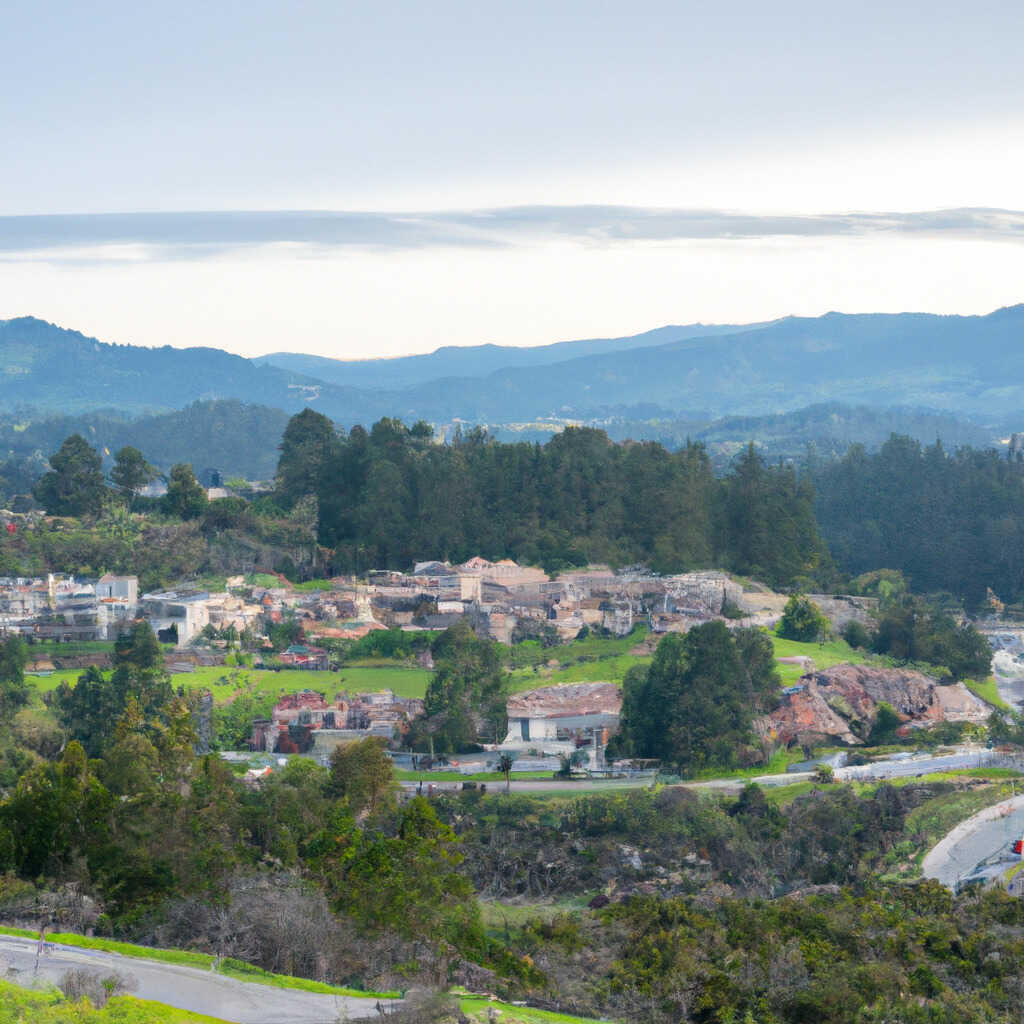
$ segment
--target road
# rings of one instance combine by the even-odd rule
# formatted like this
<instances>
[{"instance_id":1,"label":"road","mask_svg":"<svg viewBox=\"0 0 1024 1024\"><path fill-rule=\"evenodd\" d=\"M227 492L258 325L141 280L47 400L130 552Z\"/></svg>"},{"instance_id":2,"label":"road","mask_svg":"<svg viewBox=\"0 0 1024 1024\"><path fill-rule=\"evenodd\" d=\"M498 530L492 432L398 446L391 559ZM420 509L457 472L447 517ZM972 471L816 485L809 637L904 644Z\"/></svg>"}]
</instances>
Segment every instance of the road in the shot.
<instances>
[{"instance_id":1,"label":"road","mask_svg":"<svg viewBox=\"0 0 1024 1024\"><path fill-rule=\"evenodd\" d=\"M195 968L58 945L51 946L39 959L39 971L35 972L37 941L0 935L0 953L9 963L8 980L29 987L36 981L56 984L67 970L87 967L101 973L115 971L133 977L138 985L131 994L143 999L158 1001L177 1008L209 1015L240 1024L335 1024L339 1021L363 1018L378 1019L374 999L345 997L280 988L238 980Z\"/></svg>"},{"instance_id":2,"label":"road","mask_svg":"<svg viewBox=\"0 0 1024 1024\"><path fill-rule=\"evenodd\" d=\"M1009 850L1013 843L1024 835L1024 795L1010 798L983 810L958 825L931 850L922 861L922 871L925 877L934 878L953 890L984 861L996 860L985 873L995 875L1020 860Z\"/></svg>"},{"instance_id":3,"label":"road","mask_svg":"<svg viewBox=\"0 0 1024 1024\"><path fill-rule=\"evenodd\" d=\"M888 760L861 766L848 766L834 770L837 781L853 781L907 777L982 766L991 754L979 747L962 747L951 753L939 755L916 755L898 760ZM549 779L517 780L512 776L511 791L515 793L567 793L580 794L651 786L651 779L589 780L567 780ZM764 786L783 786L813 779L813 772L801 772L757 776L749 779L723 778L681 782L676 785L694 789L708 789L726 793L739 792L749 781ZM462 789L463 783L459 781L429 783L424 781L421 788L425 795L432 786L433 792L456 792ZM506 790L503 780L486 783L488 793L502 793ZM400 784L406 791L417 792L420 782L405 781Z\"/></svg>"}]
</instances>

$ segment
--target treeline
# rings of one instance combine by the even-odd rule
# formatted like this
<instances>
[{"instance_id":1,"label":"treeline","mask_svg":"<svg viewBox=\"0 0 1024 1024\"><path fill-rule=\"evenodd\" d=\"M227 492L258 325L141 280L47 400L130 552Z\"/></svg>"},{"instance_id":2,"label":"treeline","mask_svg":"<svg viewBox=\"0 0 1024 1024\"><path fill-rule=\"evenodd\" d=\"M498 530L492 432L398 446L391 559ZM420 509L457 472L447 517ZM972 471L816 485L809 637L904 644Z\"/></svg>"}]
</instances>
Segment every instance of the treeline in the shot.
<instances>
[{"instance_id":1,"label":"treeline","mask_svg":"<svg viewBox=\"0 0 1024 1024\"><path fill-rule=\"evenodd\" d=\"M894 436L874 455L855 445L841 460L813 468L817 520L839 567L853 575L884 566L902 571L916 592L949 592L964 600L970 608L983 604L989 586L1002 601L1020 602L1024 597L1024 463L994 451L962 448L950 453L939 443L926 447L907 437Z\"/></svg>"},{"instance_id":2,"label":"treeline","mask_svg":"<svg viewBox=\"0 0 1024 1024\"><path fill-rule=\"evenodd\" d=\"M601 561L617 565L642 563L664 573L718 565L783 586L827 571L827 559L814 522L812 486L791 467L769 466L751 446L738 458L730 475L716 480L704 447L690 442L674 453L653 442L613 444L602 430L570 427L544 444L495 442L479 429L456 435L451 444L435 444L430 426L383 419L368 431L357 425L345 435L323 416L308 409L291 419L283 437L278 474L279 499L285 509L314 494L318 501L320 542L334 550L334 567L341 572L375 567L405 568L424 556L459 561L478 554L491 559L509 558L555 570Z\"/></svg>"}]
</instances>

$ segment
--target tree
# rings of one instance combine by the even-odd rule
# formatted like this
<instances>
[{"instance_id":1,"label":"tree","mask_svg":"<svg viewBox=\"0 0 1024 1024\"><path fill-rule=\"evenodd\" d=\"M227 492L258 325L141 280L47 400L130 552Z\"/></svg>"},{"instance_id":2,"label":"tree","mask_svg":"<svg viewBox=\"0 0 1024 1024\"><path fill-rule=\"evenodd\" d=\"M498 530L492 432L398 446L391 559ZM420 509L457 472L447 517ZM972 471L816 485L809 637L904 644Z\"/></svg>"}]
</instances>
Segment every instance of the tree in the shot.
<instances>
[{"instance_id":1,"label":"tree","mask_svg":"<svg viewBox=\"0 0 1024 1024\"><path fill-rule=\"evenodd\" d=\"M90 666L79 678L74 688L65 682L45 696L56 712L59 721L72 737L80 741L89 756L98 757L115 736L125 715L129 712L135 719L131 728L149 733L153 737L172 720L173 689L164 670L162 653L148 623L141 621L133 626L131 633L118 639L113 656L115 670L107 677L97 666Z\"/></svg>"},{"instance_id":2,"label":"tree","mask_svg":"<svg viewBox=\"0 0 1024 1024\"><path fill-rule=\"evenodd\" d=\"M0 720L8 721L13 714L28 703L30 696L30 690L25 678L24 670L27 658L27 650L25 642L21 637L15 635L7 638L0 646Z\"/></svg>"},{"instance_id":3,"label":"tree","mask_svg":"<svg viewBox=\"0 0 1024 1024\"><path fill-rule=\"evenodd\" d=\"M347 798L352 813L357 815L364 810L373 812L382 798L392 791L394 784L393 764L386 752L386 741L380 737L369 737L364 739L338 747L331 753L329 791L335 796Z\"/></svg>"},{"instance_id":4,"label":"tree","mask_svg":"<svg viewBox=\"0 0 1024 1024\"><path fill-rule=\"evenodd\" d=\"M354 918L368 932L395 931L409 939L427 939L465 949L483 942L479 914L471 883L458 869L464 858L459 849L460 840L449 826L440 821L426 797L416 797L401 810L397 835L390 837L364 835L350 848L337 876L329 880L337 895L339 908Z\"/></svg>"},{"instance_id":5,"label":"tree","mask_svg":"<svg viewBox=\"0 0 1024 1024\"><path fill-rule=\"evenodd\" d=\"M773 661L765 657L765 647L752 635L744 635L739 644L722 622L714 621L695 627L685 634L669 634L660 642L650 667L633 666L624 679L620 731L614 749L628 756L659 758L688 772L712 768L727 768L764 759L750 728L754 715L768 707L778 692L778 676Z\"/></svg>"},{"instance_id":6,"label":"tree","mask_svg":"<svg viewBox=\"0 0 1024 1024\"><path fill-rule=\"evenodd\" d=\"M473 748L481 738L496 742L507 728L506 706L507 678L496 643L477 637L468 623L461 620L440 635L432 647L436 671L428 685L425 700L426 715L414 725L413 741L421 743L432 736L434 747L439 752L456 752Z\"/></svg>"},{"instance_id":7,"label":"tree","mask_svg":"<svg viewBox=\"0 0 1024 1024\"><path fill-rule=\"evenodd\" d=\"M506 784L506 794L510 793L510 778L513 765L513 759L508 753L504 753L499 757L498 766L498 770L505 776Z\"/></svg>"},{"instance_id":8,"label":"tree","mask_svg":"<svg viewBox=\"0 0 1024 1024\"><path fill-rule=\"evenodd\" d=\"M340 446L338 436L330 419L308 408L290 418L282 437L277 474L277 490L285 507L290 507L303 497L319 495L328 463L338 455Z\"/></svg>"},{"instance_id":9,"label":"tree","mask_svg":"<svg viewBox=\"0 0 1024 1024\"><path fill-rule=\"evenodd\" d=\"M143 671L162 669L164 662L163 653L151 626L144 619L133 623L129 632L120 634L116 641L112 655L112 662L117 667L128 665Z\"/></svg>"},{"instance_id":10,"label":"tree","mask_svg":"<svg viewBox=\"0 0 1024 1024\"><path fill-rule=\"evenodd\" d=\"M147 463L141 452L133 446L124 446L115 455L115 463L110 472L111 481L118 489L130 505L139 491L156 477L157 471Z\"/></svg>"},{"instance_id":11,"label":"tree","mask_svg":"<svg viewBox=\"0 0 1024 1024\"><path fill-rule=\"evenodd\" d=\"M780 637L801 642L810 642L827 635L829 631L829 622L816 604L805 595L793 595L786 603L777 631Z\"/></svg>"},{"instance_id":12,"label":"tree","mask_svg":"<svg viewBox=\"0 0 1024 1024\"><path fill-rule=\"evenodd\" d=\"M164 508L169 514L185 520L198 518L206 509L208 501L205 489L200 485L190 465L186 464L177 464L172 467L168 482L168 491L163 500Z\"/></svg>"},{"instance_id":13,"label":"tree","mask_svg":"<svg viewBox=\"0 0 1024 1024\"><path fill-rule=\"evenodd\" d=\"M49 460L51 469L37 483L34 493L36 498L51 514L72 516L97 515L102 507L105 491L101 457L80 434L73 434L65 440L58 451Z\"/></svg>"}]
</instances>

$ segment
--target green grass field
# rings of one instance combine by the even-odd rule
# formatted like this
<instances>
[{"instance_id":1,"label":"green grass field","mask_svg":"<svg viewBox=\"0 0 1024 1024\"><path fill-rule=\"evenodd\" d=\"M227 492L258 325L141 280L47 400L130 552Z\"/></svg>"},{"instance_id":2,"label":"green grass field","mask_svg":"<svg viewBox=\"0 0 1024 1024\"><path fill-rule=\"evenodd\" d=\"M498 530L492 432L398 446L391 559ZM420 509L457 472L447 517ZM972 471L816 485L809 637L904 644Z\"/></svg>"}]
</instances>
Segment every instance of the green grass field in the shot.
<instances>
[{"instance_id":1,"label":"green grass field","mask_svg":"<svg viewBox=\"0 0 1024 1024\"><path fill-rule=\"evenodd\" d=\"M480 782L505 782L505 776L499 772L484 772L467 775L454 771L431 771L423 772L394 769L393 774L396 781L431 782L475 781ZM512 772L512 781L531 780L551 780L553 772L548 771L533 771L529 772Z\"/></svg>"},{"instance_id":2,"label":"green grass field","mask_svg":"<svg viewBox=\"0 0 1024 1024\"><path fill-rule=\"evenodd\" d=\"M240 692L278 695L309 689L325 693L329 699L342 690L353 692L375 692L391 688L400 697L422 697L432 673L427 670L388 663L388 667L366 666L344 667L341 671L326 672L232 668L225 666L199 667L192 672L176 674L171 677L174 687L183 686L187 689L210 689L217 703L222 703ZM75 684L83 670L58 671L47 677L28 676L38 695L54 689L63 681Z\"/></svg>"},{"instance_id":3,"label":"green grass field","mask_svg":"<svg viewBox=\"0 0 1024 1024\"><path fill-rule=\"evenodd\" d=\"M994 677L990 677L982 682L971 680L965 680L964 685L976 696L990 705L1002 711L1009 711L1014 710L999 696L997 685Z\"/></svg>"},{"instance_id":4,"label":"green grass field","mask_svg":"<svg viewBox=\"0 0 1024 1024\"><path fill-rule=\"evenodd\" d=\"M811 642L804 643L781 638L770 633L776 657L806 656L812 659L817 670L825 669L841 663L863 664L869 661L871 657L864 652L853 648L841 639L832 640L822 644ZM804 672L799 665L781 664L777 666L784 686L793 685Z\"/></svg>"}]
</instances>

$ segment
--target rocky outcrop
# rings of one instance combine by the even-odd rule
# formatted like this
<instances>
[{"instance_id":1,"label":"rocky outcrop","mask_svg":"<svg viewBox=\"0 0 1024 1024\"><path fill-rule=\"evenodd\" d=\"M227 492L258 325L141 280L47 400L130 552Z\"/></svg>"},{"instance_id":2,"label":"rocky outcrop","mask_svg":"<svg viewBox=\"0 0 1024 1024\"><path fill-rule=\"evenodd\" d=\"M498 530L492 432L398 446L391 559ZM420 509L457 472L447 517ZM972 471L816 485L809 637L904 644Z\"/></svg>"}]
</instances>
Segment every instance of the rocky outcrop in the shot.
<instances>
[{"instance_id":1,"label":"rocky outcrop","mask_svg":"<svg viewBox=\"0 0 1024 1024\"><path fill-rule=\"evenodd\" d=\"M787 694L778 708L755 723L758 732L770 745L813 744L825 741L856 745L864 742L877 718L879 704L884 702L892 707L906 723L923 726L942 721L984 721L991 710L961 684L941 685L933 678L916 671L861 665L842 664L819 672L811 672L801 678L799 690Z\"/></svg>"}]
</instances>

